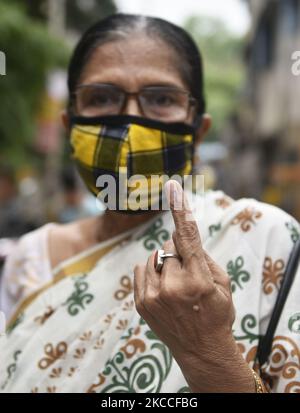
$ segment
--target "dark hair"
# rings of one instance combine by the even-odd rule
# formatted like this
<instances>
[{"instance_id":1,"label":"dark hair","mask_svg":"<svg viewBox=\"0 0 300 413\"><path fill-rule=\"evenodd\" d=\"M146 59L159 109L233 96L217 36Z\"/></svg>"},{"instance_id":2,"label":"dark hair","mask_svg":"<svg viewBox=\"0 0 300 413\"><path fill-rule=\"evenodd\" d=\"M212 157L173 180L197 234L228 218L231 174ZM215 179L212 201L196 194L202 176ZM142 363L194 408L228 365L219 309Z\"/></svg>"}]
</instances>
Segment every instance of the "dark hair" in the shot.
<instances>
[{"instance_id":1,"label":"dark hair","mask_svg":"<svg viewBox=\"0 0 300 413\"><path fill-rule=\"evenodd\" d=\"M191 36L183 29L169 22L159 18L138 15L124 14L118 13L101 20L88 29L83 35L75 49L69 65L68 76L68 85L70 97L75 90L84 67L94 50L102 44L112 41L124 38L136 32L143 32L147 34L156 36L172 47L178 55L179 59L178 68L191 93L198 103L198 113L205 113L205 104L203 80L203 68L201 54Z\"/></svg>"}]
</instances>

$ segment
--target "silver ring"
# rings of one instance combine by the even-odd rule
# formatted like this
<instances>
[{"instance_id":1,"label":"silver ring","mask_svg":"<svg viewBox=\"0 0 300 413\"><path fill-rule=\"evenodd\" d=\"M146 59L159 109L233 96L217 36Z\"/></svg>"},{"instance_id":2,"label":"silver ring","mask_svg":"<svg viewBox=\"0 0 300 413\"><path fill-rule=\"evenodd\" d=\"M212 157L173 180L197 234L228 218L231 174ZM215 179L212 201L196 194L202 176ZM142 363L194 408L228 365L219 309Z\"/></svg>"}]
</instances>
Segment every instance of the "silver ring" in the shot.
<instances>
[{"instance_id":1,"label":"silver ring","mask_svg":"<svg viewBox=\"0 0 300 413\"><path fill-rule=\"evenodd\" d=\"M157 272L161 272L164 263L164 259L169 258L174 258L179 259L181 258L177 255L172 253L165 253L165 251L163 250L157 250L155 256L154 263L155 269Z\"/></svg>"}]
</instances>

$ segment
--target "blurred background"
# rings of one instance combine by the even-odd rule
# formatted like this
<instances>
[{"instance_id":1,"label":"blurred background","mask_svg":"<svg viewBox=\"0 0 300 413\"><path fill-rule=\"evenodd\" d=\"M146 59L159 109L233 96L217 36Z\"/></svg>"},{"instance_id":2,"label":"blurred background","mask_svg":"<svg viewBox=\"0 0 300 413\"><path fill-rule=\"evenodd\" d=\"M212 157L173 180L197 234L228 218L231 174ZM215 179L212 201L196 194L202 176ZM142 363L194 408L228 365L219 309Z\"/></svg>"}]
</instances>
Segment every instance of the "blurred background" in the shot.
<instances>
[{"instance_id":1,"label":"blurred background","mask_svg":"<svg viewBox=\"0 0 300 413\"><path fill-rule=\"evenodd\" d=\"M118 11L146 14L166 18L186 28L197 42L204 56L206 92L208 111L213 117L213 128L199 152L200 170L205 175L207 187L221 189L234 198L251 197L279 206L300 220L300 77L292 73L292 54L300 48L300 0L186 0L182 2L169 0L44 0L0 0L0 50L6 54L6 75L0 77L0 256L5 256L19 236L49 221L67 222L99 212L93 197L87 194L70 161L70 152L59 116L66 102L66 69L72 49L83 31L96 20Z\"/></svg>"}]
</instances>

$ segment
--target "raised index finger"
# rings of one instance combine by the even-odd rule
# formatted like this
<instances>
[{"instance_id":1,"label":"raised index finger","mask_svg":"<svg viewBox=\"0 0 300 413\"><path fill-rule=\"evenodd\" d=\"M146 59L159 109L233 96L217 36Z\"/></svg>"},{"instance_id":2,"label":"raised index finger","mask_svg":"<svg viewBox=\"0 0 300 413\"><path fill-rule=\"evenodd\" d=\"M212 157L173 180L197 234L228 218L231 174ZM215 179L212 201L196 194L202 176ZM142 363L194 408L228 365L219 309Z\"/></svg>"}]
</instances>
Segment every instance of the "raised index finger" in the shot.
<instances>
[{"instance_id":1,"label":"raised index finger","mask_svg":"<svg viewBox=\"0 0 300 413\"><path fill-rule=\"evenodd\" d=\"M200 259L204 257L201 240L197 224L194 218L190 207L181 185L176 180L170 180L165 184L165 188L175 225L174 242L179 253L184 262L192 260L195 258Z\"/></svg>"}]
</instances>

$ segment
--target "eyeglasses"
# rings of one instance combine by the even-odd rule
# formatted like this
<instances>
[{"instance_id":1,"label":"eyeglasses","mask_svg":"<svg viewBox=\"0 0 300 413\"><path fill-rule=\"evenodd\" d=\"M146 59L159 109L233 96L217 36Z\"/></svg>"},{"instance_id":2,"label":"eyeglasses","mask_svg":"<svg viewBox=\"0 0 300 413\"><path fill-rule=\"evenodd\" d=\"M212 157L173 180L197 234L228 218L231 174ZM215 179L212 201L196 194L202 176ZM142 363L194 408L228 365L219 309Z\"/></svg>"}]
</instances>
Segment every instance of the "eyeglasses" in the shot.
<instances>
[{"instance_id":1,"label":"eyeglasses","mask_svg":"<svg viewBox=\"0 0 300 413\"><path fill-rule=\"evenodd\" d=\"M150 86L142 88L140 91L132 93L125 91L113 84L83 84L79 86L74 94L75 98L74 104L76 113L82 116L98 116L117 115L122 114L127 104L128 96L136 97L142 115L148 118L164 121L173 121L177 122L184 121L188 118L191 108L197 106L197 100L193 98L189 92L174 87L162 86Z\"/></svg>"}]
</instances>

